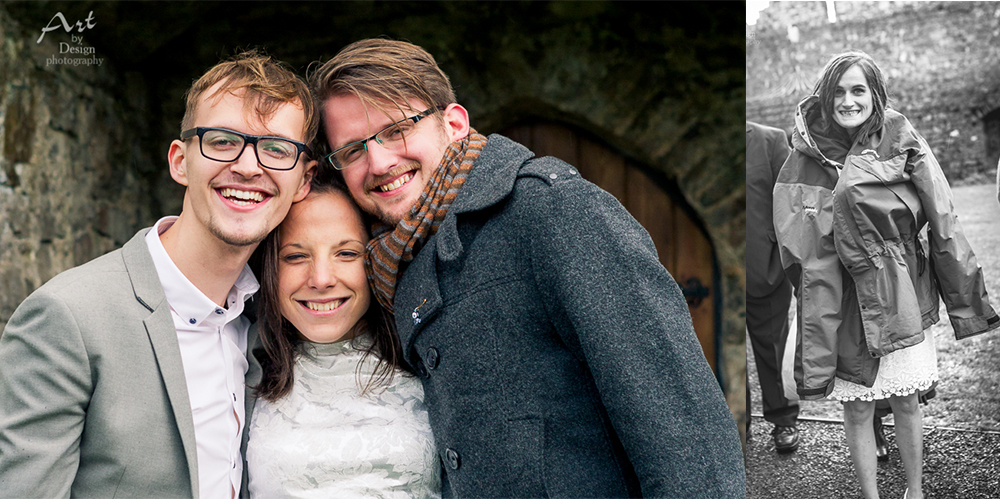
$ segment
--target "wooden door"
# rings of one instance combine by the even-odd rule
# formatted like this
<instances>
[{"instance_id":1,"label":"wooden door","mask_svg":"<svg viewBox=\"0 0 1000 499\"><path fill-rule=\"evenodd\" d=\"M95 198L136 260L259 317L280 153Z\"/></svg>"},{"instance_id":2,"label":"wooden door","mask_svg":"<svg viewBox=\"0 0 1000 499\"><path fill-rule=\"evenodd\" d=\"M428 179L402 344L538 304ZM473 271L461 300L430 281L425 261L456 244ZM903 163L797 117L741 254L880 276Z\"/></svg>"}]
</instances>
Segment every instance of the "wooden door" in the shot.
<instances>
[{"instance_id":1,"label":"wooden door","mask_svg":"<svg viewBox=\"0 0 1000 499\"><path fill-rule=\"evenodd\" d=\"M583 177L614 195L649 233L655 245L661 262L686 292L694 327L704 353L712 369L716 369L717 342L715 305L714 254L708 238L681 207L665 190L661 188L640 169L604 145L561 125L548 123L535 123L515 126L500 132L533 150L537 156L554 156L576 167Z\"/></svg>"}]
</instances>

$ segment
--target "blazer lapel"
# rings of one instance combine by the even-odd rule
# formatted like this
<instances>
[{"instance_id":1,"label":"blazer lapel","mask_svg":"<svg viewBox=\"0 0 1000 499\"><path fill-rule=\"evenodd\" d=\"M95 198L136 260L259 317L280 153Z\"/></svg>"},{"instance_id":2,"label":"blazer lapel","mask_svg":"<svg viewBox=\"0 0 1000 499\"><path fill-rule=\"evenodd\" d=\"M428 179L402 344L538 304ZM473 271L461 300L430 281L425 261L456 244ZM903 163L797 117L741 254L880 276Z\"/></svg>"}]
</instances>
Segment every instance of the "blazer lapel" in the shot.
<instances>
[{"instance_id":1,"label":"blazer lapel","mask_svg":"<svg viewBox=\"0 0 1000 499\"><path fill-rule=\"evenodd\" d=\"M248 333L247 352L248 369L245 375L245 421L242 442L243 450L245 451L251 419L255 405L256 399L254 387L260 383L262 376L262 372L259 358L266 355L260 342L258 333L259 323L256 323L250 326Z\"/></svg>"},{"instance_id":2,"label":"blazer lapel","mask_svg":"<svg viewBox=\"0 0 1000 499\"><path fill-rule=\"evenodd\" d=\"M186 455L193 497L198 497L198 478L197 451L193 420L176 330L174 326L170 308L167 302L153 262L144 238L149 229L144 229L122 247L123 258L136 299L152 313L143 320L170 403Z\"/></svg>"},{"instance_id":3,"label":"blazer lapel","mask_svg":"<svg viewBox=\"0 0 1000 499\"><path fill-rule=\"evenodd\" d=\"M259 339L259 322L255 322L249 329L247 341L247 353L248 369L245 375L245 420L243 432L241 438L241 451L244 465L242 475L241 498L249 497L248 488L248 468L246 459L249 434L254 409L256 401L256 394L254 387L260 383L262 376L262 371L259 359L266 355Z\"/></svg>"}]
</instances>

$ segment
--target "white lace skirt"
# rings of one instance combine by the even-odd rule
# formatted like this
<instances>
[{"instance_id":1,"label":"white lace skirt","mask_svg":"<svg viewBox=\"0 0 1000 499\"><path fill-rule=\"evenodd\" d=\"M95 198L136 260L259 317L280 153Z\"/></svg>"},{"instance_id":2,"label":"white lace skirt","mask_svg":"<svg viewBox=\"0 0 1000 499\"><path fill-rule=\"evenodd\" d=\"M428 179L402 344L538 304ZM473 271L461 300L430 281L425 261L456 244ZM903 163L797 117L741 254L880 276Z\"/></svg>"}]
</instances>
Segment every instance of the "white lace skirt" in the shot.
<instances>
[{"instance_id":1,"label":"white lace skirt","mask_svg":"<svg viewBox=\"0 0 1000 499\"><path fill-rule=\"evenodd\" d=\"M837 378L829 398L843 402L857 400L869 401L907 395L919 390L926 390L938 380L937 359L934 337L930 330L925 330L925 340L919 344L892 352L881 358L873 388L867 387Z\"/></svg>"}]
</instances>

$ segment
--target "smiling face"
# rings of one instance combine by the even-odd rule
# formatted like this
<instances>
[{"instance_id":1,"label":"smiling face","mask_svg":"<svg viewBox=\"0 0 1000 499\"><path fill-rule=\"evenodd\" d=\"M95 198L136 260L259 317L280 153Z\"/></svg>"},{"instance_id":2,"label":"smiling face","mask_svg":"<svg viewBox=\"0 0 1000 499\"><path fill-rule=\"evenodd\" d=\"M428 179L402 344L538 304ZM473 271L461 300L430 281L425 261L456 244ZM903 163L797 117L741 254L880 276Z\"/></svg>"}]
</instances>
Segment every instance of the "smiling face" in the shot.
<instances>
[{"instance_id":1,"label":"smiling face","mask_svg":"<svg viewBox=\"0 0 1000 499\"><path fill-rule=\"evenodd\" d=\"M373 140L369 141L366 158L342 171L343 177L354 199L362 209L376 216L384 222L393 225L406 216L439 165L446 149L452 141L465 137L468 133L468 116L463 107L452 103L443 111L415 124L412 132L407 135L404 148L390 150ZM368 106L355 94L343 94L326 99L321 110L328 143L332 151L349 143L367 138L390 124L423 111L428 107L413 98L408 102L410 108L400 112L394 105L382 103L380 107L389 110L389 117L374 107Z\"/></svg>"},{"instance_id":2,"label":"smiling face","mask_svg":"<svg viewBox=\"0 0 1000 499\"><path fill-rule=\"evenodd\" d=\"M834 93L834 103L833 116L836 123L851 132L866 121L872 115L872 94L861 67L855 64L845 72L838 83Z\"/></svg>"},{"instance_id":3,"label":"smiling face","mask_svg":"<svg viewBox=\"0 0 1000 499\"><path fill-rule=\"evenodd\" d=\"M371 298L364 266L365 245L368 239L360 214L345 194L338 192L311 193L304 200L293 205L287 217L281 225L278 252L278 294L282 315L295 326L303 338L316 343L329 343L353 337L358 322L368 309Z\"/></svg>"},{"instance_id":4,"label":"smiling face","mask_svg":"<svg viewBox=\"0 0 1000 499\"><path fill-rule=\"evenodd\" d=\"M277 171L265 169L259 165L252 146L248 146L236 161L226 162L210 160L201 154L199 137L195 136L185 141L174 140L168 154L172 178L186 187L181 218L191 217L206 237L212 237L232 246L246 246L258 243L283 219L293 201L301 199L308 193L309 171L315 163L302 155L293 170ZM194 114L193 126L226 128L248 134L277 136L299 141L304 140L305 116L301 106L291 102L283 104L263 122L245 111L241 92L237 94L226 92L213 99L207 98L221 82L205 92Z\"/></svg>"}]
</instances>

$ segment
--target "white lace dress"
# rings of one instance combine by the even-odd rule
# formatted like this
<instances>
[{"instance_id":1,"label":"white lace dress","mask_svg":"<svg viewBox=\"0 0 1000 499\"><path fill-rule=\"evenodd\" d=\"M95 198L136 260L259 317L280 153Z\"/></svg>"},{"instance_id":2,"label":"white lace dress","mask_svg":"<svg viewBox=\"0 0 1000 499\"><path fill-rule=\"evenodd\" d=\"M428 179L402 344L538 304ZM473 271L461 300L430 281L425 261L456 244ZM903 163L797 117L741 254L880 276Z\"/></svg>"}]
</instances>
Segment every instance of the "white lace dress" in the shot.
<instances>
[{"instance_id":1,"label":"white lace dress","mask_svg":"<svg viewBox=\"0 0 1000 499\"><path fill-rule=\"evenodd\" d=\"M925 339L919 344L891 352L880 359L876 378L872 388L835 378L834 388L828 398L840 401L849 401L858 400L869 401L910 394L919 390L927 390L938 379L937 358L934 336L931 330L925 330Z\"/></svg>"},{"instance_id":2,"label":"white lace dress","mask_svg":"<svg viewBox=\"0 0 1000 499\"><path fill-rule=\"evenodd\" d=\"M366 383L377 362L369 358L357 369L363 353L348 340L330 344L305 343L294 367L294 384L292 392L274 404L258 398L251 418L247 455L250 496L254 498L440 498L440 469L420 382L412 377L397 373L389 387L378 387L361 397L358 379Z\"/></svg>"}]
</instances>

